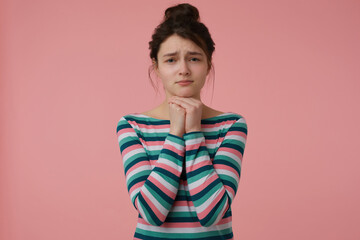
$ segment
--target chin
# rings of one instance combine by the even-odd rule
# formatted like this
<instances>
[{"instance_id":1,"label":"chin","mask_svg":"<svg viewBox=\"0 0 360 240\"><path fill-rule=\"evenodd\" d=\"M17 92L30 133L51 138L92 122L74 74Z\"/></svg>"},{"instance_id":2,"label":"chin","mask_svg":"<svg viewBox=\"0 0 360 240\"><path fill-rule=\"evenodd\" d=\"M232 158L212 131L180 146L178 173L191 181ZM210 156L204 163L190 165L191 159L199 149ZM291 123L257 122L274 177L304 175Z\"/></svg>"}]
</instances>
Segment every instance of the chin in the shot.
<instances>
[{"instance_id":1,"label":"chin","mask_svg":"<svg viewBox=\"0 0 360 240\"><path fill-rule=\"evenodd\" d=\"M192 97L196 95L192 94L183 94L179 93L181 94L176 94L176 96L183 97Z\"/></svg>"},{"instance_id":2,"label":"chin","mask_svg":"<svg viewBox=\"0 0 360 240\"><path fill-rule=\"evenodd\" d=\"M180 91L176 92L175 96L176 95L182 97L192 97L196 95L196 93L190 89L182 89L185 91Z\"/></svg>"}]
</instances>

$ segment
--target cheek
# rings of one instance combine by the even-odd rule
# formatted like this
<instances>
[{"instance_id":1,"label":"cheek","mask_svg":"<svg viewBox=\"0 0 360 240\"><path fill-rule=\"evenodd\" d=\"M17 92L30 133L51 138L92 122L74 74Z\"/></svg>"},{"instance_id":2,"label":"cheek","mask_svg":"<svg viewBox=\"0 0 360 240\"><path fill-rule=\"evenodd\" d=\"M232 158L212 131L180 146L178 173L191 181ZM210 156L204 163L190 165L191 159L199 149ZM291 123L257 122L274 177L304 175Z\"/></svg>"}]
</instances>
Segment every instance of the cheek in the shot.
<instances>
[{"instance_id":1,"label":"cheek","mask_svg":"<svg viewBox=\"0 0 360 240\"><path fill-rule=\"evenodd\" d=\"M207 65L205 64L200 64L202 65L198 64L200 65L195 65L193 66L193 70L197 72L199 76L200 75L206 75L207 73Z\"/></svg>"},{"instance_id":2,"label":"cheek","mask_svg":"<svg viewBox=\"0 0 360 240\"><path fill-rule=\"evenodd\" d=\"M174 73L175 72L174 67L168 66L166 67L164 67L160 69L159 70L160 77L161 76L164 78L171 77Z\"/></svg>"}]
</instances>

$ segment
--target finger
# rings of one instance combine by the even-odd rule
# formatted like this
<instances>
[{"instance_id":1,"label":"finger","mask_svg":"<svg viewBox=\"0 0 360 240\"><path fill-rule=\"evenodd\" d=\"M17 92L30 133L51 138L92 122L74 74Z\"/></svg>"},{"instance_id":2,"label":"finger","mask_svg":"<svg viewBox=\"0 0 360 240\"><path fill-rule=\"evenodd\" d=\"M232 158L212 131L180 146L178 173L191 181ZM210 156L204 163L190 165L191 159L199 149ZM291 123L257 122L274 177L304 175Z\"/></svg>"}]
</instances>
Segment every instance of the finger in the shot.
<instances>
[{"instance_id":1,"label":"finger","mask_svg":"<svg viewBox=\"0 0 360 240\"><path fill-rule=\"evenodd\" d=\"M171 106L178 111L183 110L181 109L185 110L185 109L181 107L181 105L174 103L170 103Z\"/></svg>"},{"instance_id":2,"label":"finger","mask_svg":"<svg viewBox=\"0 0 360 240\"><path fill-rule=\"evenodd\" d=\"M189 104L188 102L180 100L181 99L173 99L172 102L177 104L186 109L188 109L194 107L194 106L193 104Z\"/></svg>"},{"instance_id":3,"label":"finger","mask_svg":"<svg viewBox=\"0 0 360 240\"><path fill-rule=\"evenodd\" d=\"M196 106L202 104L202 102L194 98L190 97L184 97L174 96L174 99L178 99L186 102L189 104Z\"/></svg>"}]
</instances>

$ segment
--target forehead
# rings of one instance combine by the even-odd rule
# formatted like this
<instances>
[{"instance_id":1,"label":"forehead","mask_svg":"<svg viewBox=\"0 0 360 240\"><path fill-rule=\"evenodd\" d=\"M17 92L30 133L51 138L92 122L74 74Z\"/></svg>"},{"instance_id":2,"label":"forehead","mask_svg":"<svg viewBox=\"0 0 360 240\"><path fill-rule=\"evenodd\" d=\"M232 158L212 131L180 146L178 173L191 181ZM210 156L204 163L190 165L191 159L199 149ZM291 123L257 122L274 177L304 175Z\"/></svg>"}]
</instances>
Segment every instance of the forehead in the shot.
<instances>
[{"instance_id":1,"label":"forehead","mask_svg":"<svg viewBox=\"0 0 360 240\"><path fill-rule=\"evenodd\" d=\"M196 44L192 41L193 40L183 38L175 34L169 37L163 42L161 43L159 51L159 55L160 57L164 54L172 52L176 52L185 53L189 51L194 51L199 52L204 54L204 51Z\"/></svg>"}]
</instances>

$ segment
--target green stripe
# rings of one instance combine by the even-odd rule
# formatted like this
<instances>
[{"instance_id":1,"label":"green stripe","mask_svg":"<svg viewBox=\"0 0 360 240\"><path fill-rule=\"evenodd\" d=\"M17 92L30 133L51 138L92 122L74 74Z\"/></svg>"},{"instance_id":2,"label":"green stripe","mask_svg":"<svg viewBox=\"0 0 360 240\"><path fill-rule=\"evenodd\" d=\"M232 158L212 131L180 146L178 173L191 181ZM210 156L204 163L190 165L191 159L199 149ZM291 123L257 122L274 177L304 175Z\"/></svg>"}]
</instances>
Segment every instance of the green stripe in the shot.
<instances>
[{"instance_id":1,"label":"green stripe","mask_svg":"<svg viewBox=\"0 0 360 240\"><path fill-rule=\"evenodd\" d=\"M136 232L137 232L144 235L152 237L156 237L172 239L177 239L181 238L190 239L202 238L206 237L219 236L231 233L232 232L232 228L230 227L222 230L210 231L209 231L197 233L164 233L151 231L147 230L143 230L139 228L136 228Z\"/></svg>"}]
</instances>

